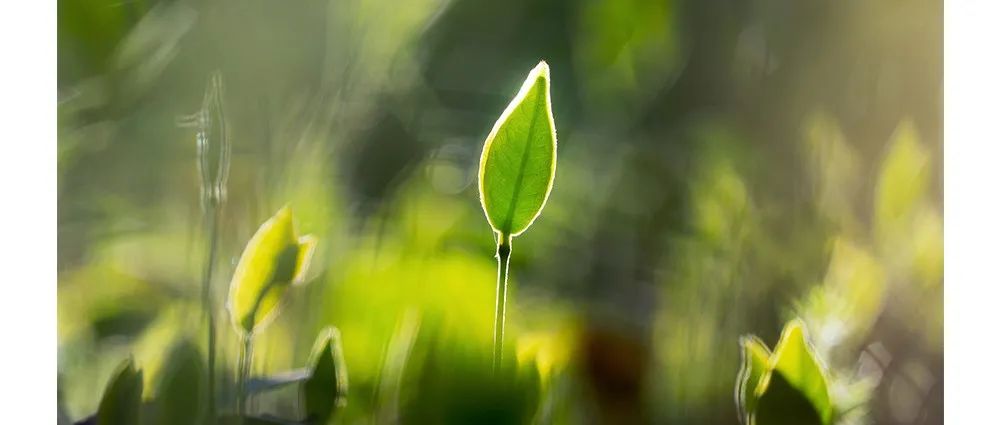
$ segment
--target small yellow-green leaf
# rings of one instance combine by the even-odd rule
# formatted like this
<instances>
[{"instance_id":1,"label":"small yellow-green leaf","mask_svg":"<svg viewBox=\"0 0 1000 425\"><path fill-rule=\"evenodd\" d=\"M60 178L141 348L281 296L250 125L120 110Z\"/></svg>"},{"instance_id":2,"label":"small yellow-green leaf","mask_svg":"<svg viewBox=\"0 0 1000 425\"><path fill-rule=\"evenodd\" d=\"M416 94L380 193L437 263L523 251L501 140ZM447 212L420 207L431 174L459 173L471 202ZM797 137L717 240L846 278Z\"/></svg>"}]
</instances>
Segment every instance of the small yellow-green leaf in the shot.
<instances>
[{"instance_id":1,"label":"small yellow-green leaf","mask_svg":"<svg viewBox=\"0 0 1000 425\"><path fill-rule=\"evenodd\" d=\"M556 167L556 131L551 108L549 67L543 60L530 72L517 94L495 123L485 142L480 162L479 179L480 200L487 218L492 228L503 236L515 236L526 230L540 213L552 189Z\"/></svg>"},{"instance_id":2,"label":"small yellow-green leaf","mask_svg":"<svg viewBox=\"0 0 1000 425\"><path fill-rule=\"evenodd\" d=\"M142 403L142 391L143 385L142 372L135 367L131 356L123 362L112 376L101 400L96 416L96 425L130 425L140 423L140 414Z\"/></svg>"},{"instance_id":3,"label":"small yellow-green leaf","mask_svg":"<svg viewBox=\"0 0 1000 425\"><path fill-rule=\"evenodd\" d=\"M769 361L769 374L765 375L759 384L756 393L759 399L758 416L766 409L790 409L790 405L784 407L772 400L787 400L781 403L790 403L788 392L798 392L814 409L822 424L828 424L833 414L826 375L807 342L803 322L796 318L786 325ZM768 425L768 422L758 421L762 425ZM781 387L786 384L791 390Z\"/></svg>"},{"instance_id":4,"label":"small yellow-green leaf","mask_svg":"<svg viewBox=\"0 0 1000 425\"><path fill-rule=\"evenodd\" d=\"M315 344L311 357L312 369L310 377L303 383L301 390L301 396L306 413L306 421L315 424L328 424L338 409L346 405L346 397L348 389L348 382L346 366L343 357L339 331L335 328L331 327L323 331Z\"/></svg>"},{"instance_id":5,"label":"small yellow-green leaf","mask_svg":"<svg viewBox=\"0 0 1000 425\"><path fill-rule=\"evenodd\" d=\"M742 350L742 366L738 376L736 397L740 413L744 418L755 409L757 401L755 391L761 379L768 370L768 363L771 353L762 341L754 336L745 336L740 338L740 343Z\"/></svg>"},{"instance_id":6,"label":"small yellow-green leaf","mask_svg":"<svg viewBox=\"0 0 1000 425\"><path fill-rule=\"evenodd\" d=\"M297 237L290 208L285 206L262 225L248 243L239 261L231 283L228 304L233 324L245 332L250 333L272 313L289 285L304 276L315 241L311 236Z\"/></svg>"}]
</instances>

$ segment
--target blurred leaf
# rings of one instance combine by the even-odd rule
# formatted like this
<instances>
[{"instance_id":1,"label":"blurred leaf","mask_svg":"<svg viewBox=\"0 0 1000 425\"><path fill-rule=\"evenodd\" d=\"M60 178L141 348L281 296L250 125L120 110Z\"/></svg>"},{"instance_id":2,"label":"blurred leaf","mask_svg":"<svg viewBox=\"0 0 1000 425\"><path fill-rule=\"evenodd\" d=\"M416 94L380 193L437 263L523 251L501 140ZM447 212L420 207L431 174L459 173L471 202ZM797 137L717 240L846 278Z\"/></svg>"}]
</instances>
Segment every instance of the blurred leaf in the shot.
<instances>
[{"instance_id":1,"label":"blurred leaf","mask_svg":"<svg viewBox=\"0 0 1000 425\"><path fill-rule=\"evenodd\" d=\"M739 244L746 235L748 223L747 216L751 207L748 191L742 178L729 160L724 158L717 159L709 157L706 161L705 168L701 177L693 181L691 185L693 214L692 221L699 233L700 239L722 249L731 249Z\"/></svg>"},{"instance_id":2,"label":"blurred leaf","mask_svg":"<svg viewBox=\"0 0 1000 425\"><path fill-rule=\"evenodd\" d=\"M805 138L813 175L816 200L819 208L818 212L825 216L845 230L852 230L856 228L857 221L854 211L855 200L861 186L861 163L858 153L847 141L835 118L826 113L816 113L806 121Z\"/></svg>"},{"instance_id":3,"label":"blurred leaf","mask_svg":"<svg viewBox=\"0 0 1000 425\"><path fill-rule=\"evenodd\" d=\"M589 71L580 73L587 94L592 97L592 101L587 103L599 108L599 116L626 114L639 110L676 76L682 65L681 51L677 28L677 6L674 1L612 0L595 0L580 3L575 41L574 58L578 68Z\"/></svg>"},{"instance_id":4,"label":"blurred leaf","mask_svg":"<svg viewBox=\"0 0 1000 425\"><path fill-rule=\"evenodd\" d=\"M147 1L141 0L129 2L127 7L117 0L58 0L58 44L60 81L72 81L85 77L105 72L109 66L110 59L115 49L126 36L135 22L149 6Z\"/></svg>"},{"instance_id":5,"label":"blurred leaf","mask_svg":"<svg viewBox=\"0 0 1000 425\"><path fill-rule=\"evenodd\" d=\"M169 295L162 286L150 284L116 267L104 256L92 264L60 273L58 328L60 344L89 335L99 339L118 336L132 337L141 332L156 317L157 313L170 299Z\"/></svg>"},{"instance_id":6,"label":"blurred leaf","mask_svg":"<svg viewBox=\"0 0 1000 425\"><path fill-rule=\"evenodd\" d=\"M142 403L142 371L136 369L131 356L123 362L112 376L101 400L96 416L96 425L132 425L140 423L140 414Z\"/></svg>"},{"instance_id":7,"label":"blurred leaf","mask_svg":"<svg viewBox=\"0 0 1000 425\"><path fill-rule=\"evenodd\" d=\"M738 378L737 395L740 414L744 417L755 410L757 402L755 391L761 379L768 370L768 363L771 353L764 343L758 338L754 336L745 336L740 339L743 362Z\"/></svg>"},{"instance_id":8,"label":"blurred leaf","mask_svg":"<svg viewBox=\"0 0 1000 425\"><path fill-rule=\"evenodd\" d=\"M306 413L306 420L311 423L320 424L329 423L338 409L346 405L346 400L348 388L348 379L346 367L343 356L339 331L333 327L328 327L320 336L316 343L311 357L312 367L311 376L302 384L301 395Z\"/></svg>"},{"instance_id":9,"label":"blurred leaf","mask_svg":"<svg viewBox=\"0 0 1000 425\"><path fill-rule=\"evenodd\" d=\"M188 5L181 3L157 3L139 20L117 46L116 54L111 60L117 76L116 84L120 92L133 96L143 93L158 79L178 54L181 42L193 27L197 19L197 12Z\"/></svg>"},{"instance_id":10,"label":"blurred leaf","mask_svg":"<svg viewBox=\"0 0 1000 425\"><path fill-rule=\"evenodd\" d=\"M494 230L505 236L515 236L526 230L540 213L551 190L555 175L556 163L556 131L551 109L548 65L543 60L529 74L518 93L500 116L486 140L480 162L479 184L480 198L488 220Z\"/></svg>"},{"instance_id":11,"label":"blurred leaf","mask_svg":"<svg viewBox=\"0 0 1000 425\"><path fill-rule=\"evenodd\" d=\"M199 421L203 412L205 396L205 367L202 356L196 345L191 340L183 339L176 343L170 351L167 361L160 374L159 381L154 394L154 406L156 414L154 423L166 425L175 424L193 424Z\"/></svg>"},{"instance_id":12,"label":"blurred leaf","mask_svg":"<svg viewBox=\"0 0 1000 425\"><path fill-rule=\"evenodd\" d=\"M164 307L158 316L130 346L130 350L136 362L143 365L144 384L143 392L148 395L155 395L161 382L167 374L173 360L173 351L181 341L192 341L200 324L200 306L194 304L182 302L175 302Z\"/></svg>"},{"instance_id":13,"label":"blurred leaf","mask_svg":"<svg viewBox=\"0 0 1000 425\"><path fill-rule=\"evenodd\" d=\"M803 324L798 318L787 324L769 361L770 373L762 379L756 391L759 399L757 411L759 423L763 425L772 424L759 418L787 418L786 414L793 413L797 419L806 419L800 414L806 410L800 408L798 400L792 393L798 392L814 408L816 413L823 424L829 423L833 411L830 399L826 375L815 357L806 339ZM784 422L778 421L772 423L797 423L801 424L810 422Z\"/></svg>"},{"instance_id":14,"label":"blurred leaf","mask_svg":"<svg viewBox=\"0 0 1000 425\"><path fill-rule=\"evenodd\" d=\"M919 141L914 124L905 120L896 130L890 142L889 150L880 170L875 196L875 213L874 222L877 236L883 245L891 246L906 230L907 219L915 212L919 202L925 196L930 175L930 153Z\"/></svg>"},{"instance_id":15,"label":"blurred leaf","mask_svg":"<svg viewBox=\"0 0 1000 425\"><path fill-rule=\"evenodd\" d=\"M830 262L822 285L815 288L797 308L798 313L812 330L813 342L820 355L828 356L836 349L840 351L852 351L874 324L882 311L886 294L887 275L881 264L868 248L843 237L838 237L834 241Z\"/></svg>"},{"instance_id":16,"label":"blurred leaf","mask_svg":"<svg viewBox=\"0 0 1000 425\"><path fill-rule=\"evenodd\" d=\"M288 286L297 279L302 279L316 240L310 236L297 238L293 222L291 209L286 206L281 209L271 218L262 225L248 243L239 261L230 286L229 307L233 324L245 332L250 333L275 309Z\"/></svg>"},{"instance_id":17,"label":"blurred leaf","mask_svg":"<svg viewBox=\"0 0 1000 425\"><path fill-rule=\"evenodd\" d=\"M572 351L577 337L569 328L551 332L536 331L523 334L518 337L516 347L517 359L519 364L534 364L537 368L543 384L548 384L552 377L557 374L565 367L572 355ZM553 321L550 317L541 323ZM554 310L559 308L551 305L550 309Z\"/></svg>"},{"instance_id":18,"label":"blurred leaf","mask_svg":"<svg viewBox=\"0 0 1000 425\"><path fill-rule=\"evenodd\" d=\"M925 286L940 285L943 275L944 262L943 253L943 225L941 215L936 210L929 208L924 208L916 216L912 238L914 270Z\"/></svg>"}]
</instances>

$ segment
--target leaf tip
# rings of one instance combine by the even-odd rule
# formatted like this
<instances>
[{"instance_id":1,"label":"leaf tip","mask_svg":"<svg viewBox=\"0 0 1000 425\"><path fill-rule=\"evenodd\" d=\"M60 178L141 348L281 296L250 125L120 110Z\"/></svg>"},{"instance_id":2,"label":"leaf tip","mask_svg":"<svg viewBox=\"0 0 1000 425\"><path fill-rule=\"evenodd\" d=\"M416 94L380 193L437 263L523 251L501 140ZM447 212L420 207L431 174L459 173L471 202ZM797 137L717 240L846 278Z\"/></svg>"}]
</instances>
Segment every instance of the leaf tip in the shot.
<instances>
[{"instance_id":1,"label":"leaf tip","mask_svg":"<svg viewBox=\"0 0 1000 425\"><path fill-rule=\"evenodd\" d=\"M286 217L290 217L292 216L292 212L291 208L289 204L285 204L275 213L275 217L285 218Z\"/></svg>"},{"instance_id":2,"label":"leaf tip","mask_svg":"<svg viewBox=\"0 0 1000 425\"><path fill-rule=\"evenodd\" d=\"M550 68L545 60L540 60L539 62L533 70L533 74L536 75L541 76L548 80L550 75Z\"/></svg>"}]
</instances>

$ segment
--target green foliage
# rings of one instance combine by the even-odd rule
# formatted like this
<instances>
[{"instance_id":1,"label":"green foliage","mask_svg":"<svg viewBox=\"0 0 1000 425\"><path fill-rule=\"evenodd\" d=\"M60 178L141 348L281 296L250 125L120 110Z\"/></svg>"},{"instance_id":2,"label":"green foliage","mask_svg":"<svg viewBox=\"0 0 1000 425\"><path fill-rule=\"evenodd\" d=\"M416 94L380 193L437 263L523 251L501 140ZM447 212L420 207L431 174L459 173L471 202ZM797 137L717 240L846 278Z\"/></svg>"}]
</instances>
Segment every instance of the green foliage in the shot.
<instances>
[{"instance_id":1,"label":"green foliage","mask_svg":"<svg viewBox=\"0 0 1000 425\"><path fill-rule=\"evenodd\" d=\"M239 261L231 283L228 306L233 324L245 333L252 333L256 327L262 323L275 308L289 285L303 280L317 240L310 235L298 237L294 227L291 209L286 206L281 209L261 226L248 243Z\"/></svg>"},{"instance_id":2,"label":"green foliage","mask_svg":"<svg viewBox=\"0 0 1000 425\"><path fill-rule=\"evenodd\" d=\"M170 350L154 395L155 417L151 423L164 425L177 424L192 424L197 423L203 413L205 396L205 365L201 353L191 340L184 339L176 343Z\"/></svg>"},{"instance_id":3,"label":"green foliage","mask_svg":"<svg viewBox=\"0 0 1000 425\"><path fill-rule=\"evenodd\" d=\"M344 362L339 331L335 328L331 327L322 332L316 343L311 357L312 369L310 377L302 384L301 395L306 413L306 421L315 424L325 424L330 423L338 409L346 405L348 386L347 368Z\"/></svg>"},{"instance_id":4,"label":"green foliage","mask_svg":"<svg viewBox=\"0 0 1000 425\"><path fill-rule=\"evenodd\" d=\"M96 416L96 425L132 425L140 423L140 414L142 406L142 397L143 379L142 371L135 368L131 357L122 362L111 378L100 403Z\"/></svg>"},{"instance_id":5,"label":"green foliage","mask_svg":"<svg viewBox=\"0 0 1000 425\"><path fill-rule=\"evenodd\" d=\"M606 406L642 406L644 422L725 424L732 421L733 380L741 349L758 356L740 380L744 409L757 410L756 388L768 369L769 347L731 345L749 323L768 323L791 310L807 324L813 353L825 363L838 424L846 424L842 389L848 381L868 377L895 395L903 384L874 360L925 368L939 381L941 302L940 119L939 60L938 8L904 2L839 2L822 14L809 2L762 8L719 8L706 1L606 0L498 3L443 0L273 3L80 0L59 1L59 389L67 420L93 414L110 371L130 351L142 369L147 404L142 421L155 424L157 404L185 404L182 381L166 382L174 370L177 334L199 343L199 351L218 354L217 382L221 416L233 414L235 356L240 337L195 309L200 259L218 269L202 273L209 315L221 307L232 268L253 231L274 209L256 217L258 206L289 201L299 228L322 238L336 264L296 297L280 295L289 284L255 288L276 305L269 313L248 311L235 333L253 330L254 368L266 392L254 393L248 417L223 416L226 423L280 423L305 418L300 386L314 366L303 362L321 327L335 323L343 335L352 391L334 419L341 423L454 422L608 423ZM549 383L538 391L508 374L495 380L488 365L497 267L486 257L481 205L462 198L478 176L474 156L501 104L490 80L512 89L538 54L553 62L560 115L559 188L544 201L546 220L519 242L515 291L502 360L529 369L536 335L554 323L551 313L558 304L581 332L551 344L566 354L557 361L540 349L535 360ZM219 220L217 256L196 238L217 232L197 227L198 176L194 173L195 129L177 127L176 114L195 110L205 89L205 72L217 68L226 78L225 129L219 96L209 96L201 191L213 197L223 170L220 131L228 130L234 144L228 188L232 199ZM596 324L630 336L638 328L647 357L623 357L603 342L596 351L617 359L599 378L580 342ZM818 417L808 399L777 371L771 377L758 422L778 421L768 403ZM900 416L896 399L856 397L877 418ZM624 372L644 383L634 401L616 391ZM905 114L917 114L913 123L885 146L885 133ZM932 423L940 411L933 390L920 414ZM206 324L219 332L215 351L203 342ZM861 345L888 356L857 359ZM803 123L811 108L830 114ZM514 129L518 113L496 126ZM159 320L178 306L180 320ZM273 373L302 365L297 376ZM513 109L535 107L525 96ZM447 343L427 337L450 333ZM495 147L509 134L497 131Z\"/></svg>"},{"instance_id":6,"label":"green foliage","mask_svg":"<svg viewBox=\"0 0 1000 425\"><path fill-rule=\"evenodd\" d=\"M503 236L515 236L525 231L539 215L551 191L555 175L556 163L556 131L551 109L549 71L548 65L543 60L529 74L518 93L503 112L486 139L480 162L479 179L480 199L488 220L493 229Z\"/></svg>"},{"instance_id":7,"label":"green foliage","mask_svg":"<svg viewBox=\"0 0 1000 425\"><path fill-rule=\"evenodd\" d=\"M768 355L766 347L755 337L746 337L741 340L744 350L744 360L737 389L738 402L742 416L752 424L765 425L826 425L831 423L834 413L830 397L828 381L824 370L807 341L803 323L796 319L786 325L773 353L768 356L765 364L764 356ZM755 386L751 394L748 386Z\"/></svg>"},{"instance_id":8,"label":"green foliage","mask_svg":"<svg viewBox=\"0 0 1000 425\"><path fill-rule=\"evenodd\" d=\"M518 362L514 355L505 355L501 366L495 370L482 366L489 364L490 352L464 342L455 334L440 331L441 327L430 325L418 336L411 359L412 366L408 366L404 376L400 398L400 423L468 424L520 424L531 423L531 418L537 410L540 391L540 377L534 361Z\"/></svg>"}]
</instances>

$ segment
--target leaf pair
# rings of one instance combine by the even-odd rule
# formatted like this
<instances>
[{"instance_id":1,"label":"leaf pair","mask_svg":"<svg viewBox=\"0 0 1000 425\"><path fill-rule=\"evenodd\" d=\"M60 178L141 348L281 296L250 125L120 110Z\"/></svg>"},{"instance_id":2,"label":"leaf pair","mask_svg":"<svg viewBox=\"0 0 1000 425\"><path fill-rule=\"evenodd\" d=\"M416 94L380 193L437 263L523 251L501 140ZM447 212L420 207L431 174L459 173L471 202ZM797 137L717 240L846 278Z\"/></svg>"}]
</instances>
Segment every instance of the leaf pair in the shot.
<instances>
[{"instance_id":1,"label":"leaf pair","mask_svg":"<svg viewBox=\"0 0 1000 425\"><path fill-rule=\"evenodd\" d=\"M747 336L740 339L743 356L743 363L737 384L737 401L744 423L759 425L829 425L832 421L833 411L826 374L807 341L803 323L797 319L787 323L773 353L755 336Z\"/></svg>"},{"instance_id":2,"label":"leaf pair","mask_svg":"<svg viewBox=\"0 0 1000 425\"><path fill-rule=\"evenodd\" d=\"M316 244L315 237L308 235L299 237L295 231L291 209L286 205L260 227L248 243L239 261L230 286L228 306L231 314L231 320L236 327L249 334L266 319L278 304L290 284L302 282Z\"/></svg>"}]
</instances>

